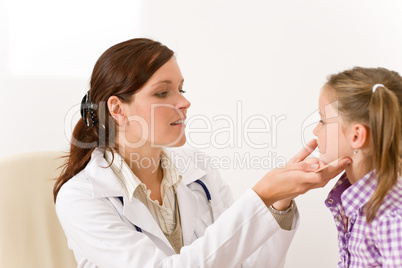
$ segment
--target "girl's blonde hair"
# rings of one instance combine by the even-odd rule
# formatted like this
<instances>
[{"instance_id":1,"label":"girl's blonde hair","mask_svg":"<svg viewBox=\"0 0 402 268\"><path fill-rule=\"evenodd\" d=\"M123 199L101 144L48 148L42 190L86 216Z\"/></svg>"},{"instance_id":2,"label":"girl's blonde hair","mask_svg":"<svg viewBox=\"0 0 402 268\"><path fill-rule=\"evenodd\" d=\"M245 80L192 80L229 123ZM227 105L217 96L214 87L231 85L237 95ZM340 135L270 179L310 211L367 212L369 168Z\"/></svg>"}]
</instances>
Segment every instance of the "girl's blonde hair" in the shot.
<instances>
[{"instance_id":1,"label":"girl's blonde hair","mask_svg":"<svg viewBox=\"0 0 402 268\"><path fill-rule=\"evenodd\" d=\"M369 130L370 153L368 163L375 170L378 183L374 193L366 206L367 223L371 222L389 190L395 185L401 173L401 166L402 152L401 148L402 90L402 77L396 72L388 70L384 68L366 68L357 67L337 74L329 76L325 89L333 93L338 103L339 115L347 122L358 122L367 126ZM381 84L385 87L379 86L373 92L373 86L377 84Z\"/></svg>"}]
</instances>

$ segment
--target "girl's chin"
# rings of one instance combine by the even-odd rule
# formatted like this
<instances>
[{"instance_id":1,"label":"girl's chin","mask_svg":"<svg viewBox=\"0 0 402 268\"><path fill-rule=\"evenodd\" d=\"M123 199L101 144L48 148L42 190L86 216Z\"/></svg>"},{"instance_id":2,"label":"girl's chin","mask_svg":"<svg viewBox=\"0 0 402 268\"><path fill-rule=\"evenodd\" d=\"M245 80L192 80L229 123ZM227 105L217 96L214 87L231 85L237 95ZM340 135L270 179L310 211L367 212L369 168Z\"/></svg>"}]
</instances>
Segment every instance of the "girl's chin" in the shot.
<instances>
[{"instance_id":1,"label":"girl's chin","mask_svg":"<svg viewBox=\"0 0 402 268\"><path fill-rule=\"evenodd\" d=\"M324 155L320 155L319 160L325 163L326 164L328 164L335 160L335 159L332 160Z\"/></svg>"}]
</instances>

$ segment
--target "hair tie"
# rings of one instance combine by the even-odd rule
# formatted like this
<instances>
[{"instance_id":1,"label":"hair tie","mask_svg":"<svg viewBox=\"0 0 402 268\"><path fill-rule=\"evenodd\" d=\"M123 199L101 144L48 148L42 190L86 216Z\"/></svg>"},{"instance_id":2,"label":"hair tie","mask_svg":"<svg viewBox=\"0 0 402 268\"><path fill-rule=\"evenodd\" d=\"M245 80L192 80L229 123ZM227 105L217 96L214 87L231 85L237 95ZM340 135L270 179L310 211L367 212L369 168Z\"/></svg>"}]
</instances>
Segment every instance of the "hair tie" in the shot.
<instances>
[{"instance_id":1,"label":"hair tie","mask_svg":"<svg viewBox=\"0 0 402 268\"><path fill-rule=\"evenodd\" d=\"M94 111L94 107L90 99L89 92L90 91L88 91L83 98L81 102L80 111L81 116L85 123L88 127L93 126L95 125L96 121L96 116ZM89 120L88 117L88 112L89 114Z\"/></svg>"},{"instance_id":2,"label":"hair tie","mask_svg":"<svg viewBox=\"0 0 402 268\"><path fill-rule=\"evenodd\" d=\"M378 87L384 87L384 85L382 84L375 84L372 89L372 93L374 93Z\"/></svg>"}]
</instances>

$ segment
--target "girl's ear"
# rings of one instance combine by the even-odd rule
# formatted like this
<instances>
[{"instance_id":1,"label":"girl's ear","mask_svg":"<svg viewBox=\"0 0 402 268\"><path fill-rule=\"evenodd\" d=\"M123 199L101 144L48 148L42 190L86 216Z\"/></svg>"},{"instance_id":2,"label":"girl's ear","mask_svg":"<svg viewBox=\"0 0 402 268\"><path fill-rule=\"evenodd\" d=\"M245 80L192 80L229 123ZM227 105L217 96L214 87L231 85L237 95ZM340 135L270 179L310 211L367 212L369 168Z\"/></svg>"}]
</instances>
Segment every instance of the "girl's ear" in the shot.
<instances>
[{"instance_id":1,"label":"girl's ear","mask_svg":"<svg viewBox=\"0 0 402 268\"><path fill-rule=\"evenodd\" d=\"M362 124L358 123L354 124L353 124L351 133L352 137L351 141L352 145L352 148L359 149L363 147L366 143L368 140L368 134L369 130L368 127Z\"/></svg>"},{"instance_id":2,"label":"girl's ear","mask_svg":"<svg viewBox=\"0 0 402 268\"><path fill-rule=\"evenodd\" d=\"M117 125L121 126L124 125L125 118L125 114L123 102L116 96L112 96L108 98L107 104L108 108L111 115L115 120L117 124Z\"/></svg>"}]
</instances>

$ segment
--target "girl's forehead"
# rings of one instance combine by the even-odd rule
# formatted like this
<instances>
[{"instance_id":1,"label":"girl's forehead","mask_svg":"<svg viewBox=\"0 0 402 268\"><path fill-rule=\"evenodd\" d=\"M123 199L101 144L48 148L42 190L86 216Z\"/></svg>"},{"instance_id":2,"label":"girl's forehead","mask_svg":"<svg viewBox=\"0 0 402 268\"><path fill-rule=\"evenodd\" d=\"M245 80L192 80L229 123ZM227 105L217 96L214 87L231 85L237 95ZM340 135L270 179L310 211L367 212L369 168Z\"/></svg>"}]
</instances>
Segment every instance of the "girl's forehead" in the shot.
<instances>
[{"instance_id":1,"label":"girl's forehead","mask_svg":"<svg viewBox=\"0 0 402 268\"><path fill-rule=\"evenodd\" d=\"M326 118L328 119L331 118L337 118L339 115L337 102L335 101L336 102L331 102L326 105L325 105L324 109Z\"/></svg>"},{"instance_id":2,"label":"girl's forehead","mask_svg":"<svg viewBox=\"0 0 402 268\"><path fill-rule=\"evenodd\" d=\"M338 107L338 102L333 98L332 94L330 94L325 90L323 91L322 91L320 95L319 108L319 112L321 116L325 116L327 118L335 118L339 116Z\"/></svg>"}]
</instances>

